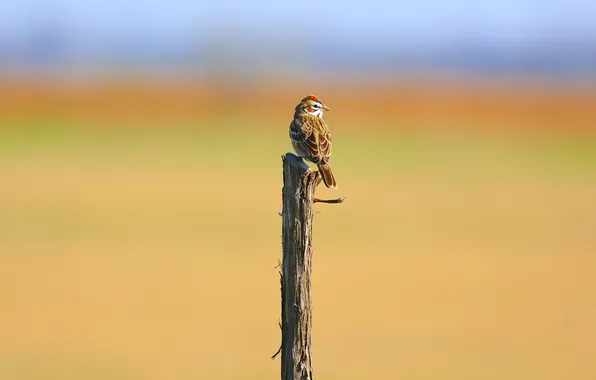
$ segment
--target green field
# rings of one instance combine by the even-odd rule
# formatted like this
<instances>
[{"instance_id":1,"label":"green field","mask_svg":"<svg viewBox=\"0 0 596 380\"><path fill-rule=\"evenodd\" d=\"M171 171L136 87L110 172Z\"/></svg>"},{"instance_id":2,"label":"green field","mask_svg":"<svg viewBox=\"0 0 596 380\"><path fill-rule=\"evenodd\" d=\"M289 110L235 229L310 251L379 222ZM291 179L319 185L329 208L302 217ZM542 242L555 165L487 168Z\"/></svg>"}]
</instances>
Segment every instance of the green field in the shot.
<instances>
[{"instance_id":1,"label":"green field","mask_svg":"<svg viewBox=\"0 0 596 380\"><path fill-rule=\"evenodd\" d=\"M57 379L278 379L280 362L269 358L279 347L280 292L276 265L281 253L281 155L290 149L286 128L250 133L251 127L230 130L226 125L160 131L41 128L11 129L0 136L0 380ZM489 380L596 379L596 137L567 134L515 133L361 133L335 128L333 166L340 190L318 189L318 197L347 197L343 205L318 205L314 223L313 334L314 372L319 379Z\"/></svg>"}]
</instances>

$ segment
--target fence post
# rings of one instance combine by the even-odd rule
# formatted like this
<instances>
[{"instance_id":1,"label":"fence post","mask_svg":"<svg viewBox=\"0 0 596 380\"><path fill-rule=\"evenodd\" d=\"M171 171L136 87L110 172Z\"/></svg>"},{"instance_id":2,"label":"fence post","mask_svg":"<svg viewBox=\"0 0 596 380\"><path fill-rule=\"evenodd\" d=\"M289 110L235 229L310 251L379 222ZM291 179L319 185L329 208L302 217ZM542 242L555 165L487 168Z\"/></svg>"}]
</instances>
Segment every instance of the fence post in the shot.
<instances>
[{"instance_id":1,"label":"fence post","mask_svg":"<svg viewBox=\"0 0 596 380\"><path fill-rule=\"evenodd\" d=\"M282 316L281 380L312 380L311 333L312 319L311 290L312 228L314 192L319 180L317 172L313 172L302 160L291 153L287 153L283 158L283 187L282 234L283 256L281 269Z\"/></svg>"}]
</instances>

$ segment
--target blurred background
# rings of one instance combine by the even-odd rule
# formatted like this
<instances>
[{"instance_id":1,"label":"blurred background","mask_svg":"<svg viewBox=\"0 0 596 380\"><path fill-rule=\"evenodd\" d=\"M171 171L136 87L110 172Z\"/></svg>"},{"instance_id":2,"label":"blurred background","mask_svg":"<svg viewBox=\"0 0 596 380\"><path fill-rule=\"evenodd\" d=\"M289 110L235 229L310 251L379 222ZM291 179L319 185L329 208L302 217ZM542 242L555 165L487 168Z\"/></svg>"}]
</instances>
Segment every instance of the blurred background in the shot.
<instances>
[{"instance_id":1,"label":"blurred background","mask_svg":"<svg viewBox=\"0 0 596 380\"><path fill-rule=\"evenodd\" d=\"M306 2L145 0L3 0L0 11L0 378L10 380L49 379L279 379L280 360L269 359L280 345L280 299L277 263L281 256L281 155L291 150L287 132L295 106L305 94L315 93L333 110L325 115L334 137L333 168L340 190L318 189L318 197L348 197L344 205L318 205L314 223L313 350L315 374L323 379L596 379L596 81L596 3L585 1L492 0L477 2L459 0Z\"/></svg>"}]
</instances>

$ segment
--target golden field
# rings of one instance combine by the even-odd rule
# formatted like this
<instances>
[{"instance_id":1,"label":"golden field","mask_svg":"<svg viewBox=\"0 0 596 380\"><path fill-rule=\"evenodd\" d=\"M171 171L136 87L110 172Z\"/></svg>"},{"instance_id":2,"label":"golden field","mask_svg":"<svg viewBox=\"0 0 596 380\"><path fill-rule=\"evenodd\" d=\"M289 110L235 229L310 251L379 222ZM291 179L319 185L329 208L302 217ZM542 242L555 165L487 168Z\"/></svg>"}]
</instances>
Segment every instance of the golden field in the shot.
<instances>
[{"instance_id":1,"label":"golden field","mask_svg":"<svg viewBox=\"0 0 596 380\"><path fill-rule=\"evenodd\" d=\"M0 142L0 380L59 379L278 379L280 362L269 358L279 347L280 292L276 266L281 254L281 155L289 150L288 115L271 117L264 124L208 122L153 129L110 124L105 128L94 118L92 125L31 124L14 126L4 121ZM481 130L425 129L419 118L373 123L366 128L341 123L342 104L328 118L334 137L333 166L340 190L318 189L319 197L346 196L343 205L318 205L314 223L313 334L314 373L320 379L499 379L591 379L596 378L596 136L583 128L567 133L561 127L537 132L533 127ZM508 121L524 121L515 114Z\"/></svg>"}]
</instances>

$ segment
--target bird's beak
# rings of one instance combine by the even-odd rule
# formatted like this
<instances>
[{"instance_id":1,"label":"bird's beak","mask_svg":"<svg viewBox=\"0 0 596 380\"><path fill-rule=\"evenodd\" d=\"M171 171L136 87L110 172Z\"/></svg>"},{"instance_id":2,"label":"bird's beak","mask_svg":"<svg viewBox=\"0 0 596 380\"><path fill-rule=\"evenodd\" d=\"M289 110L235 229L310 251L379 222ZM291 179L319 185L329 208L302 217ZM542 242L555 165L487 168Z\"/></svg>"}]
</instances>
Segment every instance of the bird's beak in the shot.
<instances>
[{"instance_id":1,"label":"bird's beak","mask_svg":"<svg viewBox=\"0 0 596 380\"><path fill-rule=\"evenodd\" d=\"M323 109L326 111L331 111L330 108L324 105L323 104Z\"/></svg>"}]
</instances>

